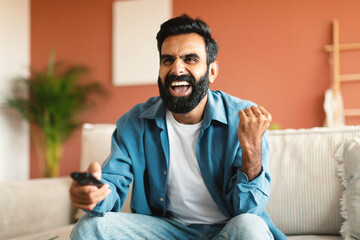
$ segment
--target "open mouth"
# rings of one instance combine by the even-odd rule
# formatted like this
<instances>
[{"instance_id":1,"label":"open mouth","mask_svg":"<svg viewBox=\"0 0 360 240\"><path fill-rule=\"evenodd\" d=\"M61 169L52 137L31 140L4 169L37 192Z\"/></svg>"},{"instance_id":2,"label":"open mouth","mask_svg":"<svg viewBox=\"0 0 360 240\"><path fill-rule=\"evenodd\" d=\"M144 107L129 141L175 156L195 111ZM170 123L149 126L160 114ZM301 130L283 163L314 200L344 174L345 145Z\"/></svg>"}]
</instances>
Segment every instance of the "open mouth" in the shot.
<instances>
[{"instance_id":1,"label":"open mouth","mask_svg":"<svg viewBox=\"0 0 360 240\"><path fill-rule=\"evenodd\" d=\"M190 83L186 81L174 81L171 83L170 90L171 94L178 97L185 96L191 93L191 89L192 87Z\"/></svg>"}]
</instances>

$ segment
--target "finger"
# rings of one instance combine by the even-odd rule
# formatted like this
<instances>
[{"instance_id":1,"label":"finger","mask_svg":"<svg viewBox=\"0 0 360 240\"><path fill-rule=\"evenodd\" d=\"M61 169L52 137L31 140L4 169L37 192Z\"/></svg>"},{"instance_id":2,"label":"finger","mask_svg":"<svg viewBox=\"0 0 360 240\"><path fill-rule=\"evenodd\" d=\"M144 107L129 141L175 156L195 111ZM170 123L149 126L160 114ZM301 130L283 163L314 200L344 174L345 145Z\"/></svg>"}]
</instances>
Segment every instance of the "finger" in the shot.
<instances>
[{"instance_id":1,"label":"finger","mask_svg":"<svg viewBox=\"0 0 360 240\"><path fill-rule=\"evenodd\" d=\"M97 204L97 203L102 201L108 196L111 191L109 189L109 192L102 193L101 195L93 196L88 196L80 197L70 196L71 201L74 203L89 205L90 204Z\"/></svg>"},{"instance_id":2,"label":"finger","mask_svg":"<svg viewBox=\"0 0 360 240\"><path fill-rule=\"evenodd\" d=\"M75 204L79 204L86 205L93 204L91 200L89 199L85 199L72 196L70 196L71 203Z\"/></svg>"},{"instance_id":3,"label":"finger","mask_svg":"<svg viewBox=\"0 0 360 240\"><path fill-rule=\"evenodd\" d=\"M259 117L262 115L262 114L258 107L254 105L254 106L251 107L251 110L254 116Z\"/></svg>"},{"instance_id":4,"label":"finger","mask_svg":"<svg viewBox=\"0 0 360 240\"><path fill-rule=\"evenodd\" d=\"M262 106L258 106L259 111L260 110L262 114L267 115L269 114L267 110Z\"/></svg>"},{"instance_id":5,"label":"finger","mask_svg":"<svg viewBox=\"0 0 360 240\"><path fill-rule=\"evenodd\" d=\"M93 197L92 196L92 200L95 204L96 203L103 201L111 192L111 189L106 189L105 191L99 192L99 194Z\"/></svg>"},{"instance_id":6,"label":"finger","mask_svg":"<svg viewBox=\"0 0 360 240\"><path fill-rule=\"evenodd\" d=\"M245 108L244 111L247 117L252 117L254 115L251 109L249 108Z\"/></svg>"},{"instance_id":7,"label":"finger","mask_svg":"<svg viewBox=\"0 0 360 240\"><path fill-rule=\"evenodd\" d=\"M84 204L76 203L72 202L71 204L73 207L89 211L92 211L96 205L97 204Z\"/></svg>"},{"instance_id":8,"label":"finger","mask_svg":"<svg viewBox=\"0 0 360 240\"><path fill-rule=\"evenodd\" d=\"M108 186L107 184L98 189L96 186L97 191L86 192L88 191L83 192L79 192L70 195L70 199L75 203L86 204L92 204L97 203L105 199L107 195L109 195L111 191L109 188L109 184Z\"/></svg>"},{"instance_id":9,"label":"finger","mask_svg":"<svg viewBox=\"0 0 360 240\"><path fill-rule=\"evenodd\" d=\"M99 180L101 180L102 173L101 166L98 162L95 162L91 163L88 169L88 170L93 176Z\"/></svg>"},{"instance_id":10,"label":"finger","mask_svg":"<svg viewBox=\"0 0 360 240\"><path fill-rule=\"evenodd\" d=\"M90 197L93 201L98 202L104 200L107 195L110 194L111 190L110 188L109 190L109 186L108 184L104 184L101 188L98 189L98 191L95 191L90 193Z\"/></svg>"},{"instance_id":11,"label":"finger","mask_svg":"<svg viewBox=\"0 0 360 240\"><path fill-rule=\"evenodd\" d=\"M90 193L98 190L99 189L95 186L89 185L81 185L74 181L69 190L69 192L71 197L84 200L89 198Z\"/></svg>"},{"instance_id":12,"label":"finger","mask_svg":"<svg viewBox=\"0 0 360 240\"><path fill-rule=\"evenodd\" d=\"M69 190L71 194L89 194L91 192L98 190L98 188L96 186L92 185L82 185L74 181Z\"/></svg>"},{"instance_id":13,"label":"finger","mask_svg":"<svg viewBox=\"0 0 360 240\"><path fill-rule=\"evenodd\" d=\"M84 204L91 204L96 202L89 196L91 195L71 195L70 198L72 201L73 202Z\"/></svg>"},{"instance_id":14,"label":"finger","mask_svg":"<svg viewBox=\"0 0 360 240\"><path fill-rule=\"evenodd\" d=\"M271 114L263 107L261 106L259 106L259 109L264 116L271 122L272 118Z\"/></svg>"},{"instance_id":15,"label":"finger","mask_svg":"<svg viewBox=\"0 0 360 240\"><path fill-rule=\"evenodd\" d=\"M240 110L238 113L239 118L242 119L246 118L246 114L245 114L244 110Z\"/></svg>"}]
</instances>

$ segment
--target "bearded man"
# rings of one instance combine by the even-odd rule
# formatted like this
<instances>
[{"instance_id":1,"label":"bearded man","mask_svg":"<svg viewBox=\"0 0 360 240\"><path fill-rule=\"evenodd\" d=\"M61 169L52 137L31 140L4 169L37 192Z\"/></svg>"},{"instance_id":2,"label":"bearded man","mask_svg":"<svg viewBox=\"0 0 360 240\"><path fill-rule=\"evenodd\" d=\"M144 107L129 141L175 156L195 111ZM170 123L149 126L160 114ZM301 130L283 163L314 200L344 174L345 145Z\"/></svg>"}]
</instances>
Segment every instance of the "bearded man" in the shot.
<instances>
[{"instance_id":1,"label":"bearded man","mask_svg":"<svg viewBox=\"0 0 360 240\"><path fill-rule=\"evenodd\" d=\"M270 194L269 159L269 145L266 130L271 122L271 116L265 109L250 102L233 97L223 92L209 90L209 84L215 82L219 69L216 59L218 46L205 22L183 15L171 19L162 24L157 36L160 64L158 82L160 96L151 98L146 102L135 106L118 120L112 138L111 153L101 168L96 162L90 165L89 172L106 184L100 188L73 182L70 191L72 205L88 212L76 225L71 235L71 239L256 239L286 239L285 235L275 227L265 210ZM132 213L119 213L128 193L130 182L133 182L131 205Z\"/></svg>"}]
</instances>

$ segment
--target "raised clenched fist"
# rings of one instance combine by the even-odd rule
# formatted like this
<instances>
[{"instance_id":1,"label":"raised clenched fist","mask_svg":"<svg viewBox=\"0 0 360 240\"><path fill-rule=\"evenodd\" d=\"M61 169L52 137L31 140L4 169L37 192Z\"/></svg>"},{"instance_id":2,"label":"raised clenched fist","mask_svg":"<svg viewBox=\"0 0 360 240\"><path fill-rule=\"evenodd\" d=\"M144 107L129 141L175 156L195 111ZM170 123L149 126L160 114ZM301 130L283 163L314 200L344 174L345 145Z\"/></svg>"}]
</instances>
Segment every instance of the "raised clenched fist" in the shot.
<instances>
[{"instance_id":1,"label":"raised clenched fist","mask_svg":"<svg viewBox=\"0 0 360 240\"><path fill-rule=\"evenodd\" d=\"M262 137L266 130L269 126L271 121L271 114L266 111L264 107L260 106L252 106L251 108L247 108L239 111L239 118L238 135L240 144L242 148L246 148L250 145L256 145L261 144Z\"/></svg>"},{"instance_id":2,"label":"raised clenched fist","mask_svg":"<svg viewBox=\"0 0 360 240\"><path fill-rule=\"evenodd\" d=\"M264 107L260 106L253 106L250 108L245 108L244 110L240 110L238 114L239 115L238 136L240 145L242 149L242 164L241 168L244 173L246 173L249 179L250 180L254 179L261 171L261 146L262 138L266 130L269 126L271 121L271 114L266 111Z\"/></svg>"}]
</instances>

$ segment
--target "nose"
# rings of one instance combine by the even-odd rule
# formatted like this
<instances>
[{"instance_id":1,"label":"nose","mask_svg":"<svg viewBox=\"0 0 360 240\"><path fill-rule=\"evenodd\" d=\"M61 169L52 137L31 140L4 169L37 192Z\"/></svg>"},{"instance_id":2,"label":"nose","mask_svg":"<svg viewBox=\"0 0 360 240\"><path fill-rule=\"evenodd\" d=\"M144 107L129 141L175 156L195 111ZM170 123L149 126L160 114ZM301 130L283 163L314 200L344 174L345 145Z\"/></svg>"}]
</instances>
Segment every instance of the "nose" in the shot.
<instances>
[{"instance_id":1,"label":"nose","mask_svg":"<svg viewBox=\"0 0 360 240\"><path fill-rule=\"evenodd\" d=\"M176 58L174 62L171 70L171 74L178 76L185 74L186 71L185 68L183 61L179 58Z\"/></svg>"}]
</instances>

